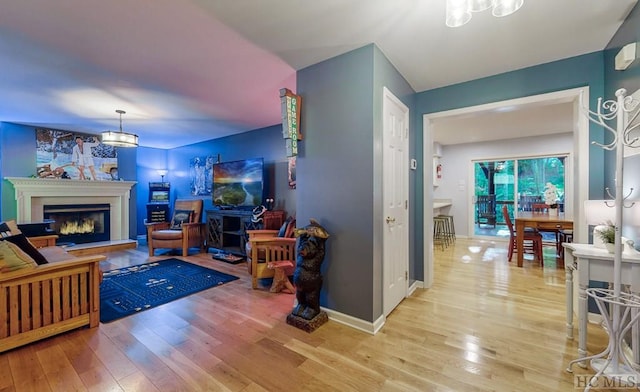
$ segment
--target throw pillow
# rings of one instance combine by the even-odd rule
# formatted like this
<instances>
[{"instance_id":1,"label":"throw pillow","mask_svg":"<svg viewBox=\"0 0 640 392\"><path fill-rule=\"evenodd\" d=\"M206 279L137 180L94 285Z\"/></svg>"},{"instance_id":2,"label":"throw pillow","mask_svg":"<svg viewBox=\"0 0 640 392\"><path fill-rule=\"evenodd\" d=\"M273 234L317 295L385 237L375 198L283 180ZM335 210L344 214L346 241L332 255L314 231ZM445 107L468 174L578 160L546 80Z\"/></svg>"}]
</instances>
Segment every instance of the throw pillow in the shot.
<instances>
[{"instance_id":1,"label":"throw pillow","mask_svg":"<svg viewBox=\"0 0 640 392\"><path fill-rule=\"evenodd\" d=\"M0 273L4 273L26 268L35 268L36 264L34 260L31 258L16 245L7 241L0 241Z\"/></svg>"},{"instance_id":2,"label":"throw pillow","mask_svg":"<svg viewBox=\"0 0 640 392\"><path fill-rule=\"evenodd\" d=\"M192 210L175 210L171 225L171 229L181 229L182 224L185 223L189 223L191 219L191 216L193 212Z\"/></svg>"},{"instance_id":3,"label":"throw pillow","mask_svg":"<svg viewBox=\"0 0 640 392\"><path fill-rule=\"evenodd\" d=\"M278 232L277 236L280 237L285 237L286 232L289 221L289 219L287 219L282 225Z\"/></svg>"},{"instance_id":4,"label":"throw pillow","mask_svg":"<svg viewBox=\"0 0 640 392\"><path fill-rule=\"evenodd\" d=\"M294 231L296 227L296 220L295 218L291 218L288 223L287 226L287 228L285 232L285 238L293 238L294 236Z\"/></svg>"},{"instance_id":5,"label":"throw pillow","mask_svg":"<svg viewBox=\"0 0 640 392\"><path fill-rule=\"evenodd\" d=\"M10 227L5 222L1 222L0 225L0 237L7 237L12 235Z\"/></svg>"},{"instance_id":6,"label":"throw pillow","mask_svg":"<svg viewBox=\"0 0 640 392\"><path fill-rule=\"evenodd\" d=\"M294 217L290 216L285 221L279 230L278 235L278 237L289 238L293 238L293 231L295 228L296 224L296 220Z\"/></svg>"},{"instance_id":7,"label":"throw pillow","mask_svg":"<svg viewBox=\"0 0 640 392\"><path fill-rule=\"evenodd\" d=\"M10 220L5 222L7 226L13 235L20 234L22 233L19 228L15 220Z\"/></svg>"},{"instance_id":8,"label":"throw pillow","mask_svg":"<svg viewBox=\"0 0 640 392\"><path fill-rule=\"evenodd\" d=\"M7 241L16 245L24 252L33 260L39 265L47 264L47 260L31 243L24 234L18 234L0 238L0 242L4 242Z\"/></svg>"}]
</instances>

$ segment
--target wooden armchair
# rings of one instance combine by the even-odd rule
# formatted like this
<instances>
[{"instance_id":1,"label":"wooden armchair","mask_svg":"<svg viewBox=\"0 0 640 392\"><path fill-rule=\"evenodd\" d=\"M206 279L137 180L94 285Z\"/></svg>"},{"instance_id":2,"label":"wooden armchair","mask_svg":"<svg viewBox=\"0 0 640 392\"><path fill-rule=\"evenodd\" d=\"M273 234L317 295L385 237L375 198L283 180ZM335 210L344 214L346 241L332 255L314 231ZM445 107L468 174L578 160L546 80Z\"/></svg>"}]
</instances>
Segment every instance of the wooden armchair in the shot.
<instances>
[{"instance_id":1,"label":"wooden armchair","mask_svg":"<svg viewBox=\"0 0 640 392\"><path fill-rule=\"evenodd\" d=\"M182 249L182 257L188 256L188 249L194 247L198 247L201 253L204 249L205 225L202 221L203 199L194 200L176 200L174 204L173 217L172 222L156 222L147 224L147 233L149 253L150 257L154 256L155 249L159 248ZM179 227L172 228L173 223L175 226L176 211L191 211L189 220L181 223Z\"/></svg>"},{"instance_id":2,"label":"wooden armchair","mask_svg":"<svg viewBox=\"0 0 640 392\"><path fill-rule=\"evenodd\" d=\"M286 290L291 293L295 293L295 289L288 279L288 272L292 270L296 263L296 257L295 253L296 243L296 238L288 237L278 237L279 230L248 230L248 248L250 248L249 259L249 271L252 276L252 289L258 289L258 279L269 278L273 277L273 282L270 291L275 292Z\"/></svg>"}]
</instances>

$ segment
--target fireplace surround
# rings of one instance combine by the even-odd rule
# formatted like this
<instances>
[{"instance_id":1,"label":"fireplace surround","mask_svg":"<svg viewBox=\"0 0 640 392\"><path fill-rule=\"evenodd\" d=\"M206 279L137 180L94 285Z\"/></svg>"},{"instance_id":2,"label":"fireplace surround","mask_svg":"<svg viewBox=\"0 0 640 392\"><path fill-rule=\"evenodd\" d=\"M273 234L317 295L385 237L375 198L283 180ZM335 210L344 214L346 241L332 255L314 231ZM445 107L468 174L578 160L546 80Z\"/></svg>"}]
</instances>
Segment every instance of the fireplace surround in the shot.
<instances>
[{"instance_id":1,"label":"fireplace surround","mask_svg":"<svg viewBox=\"0 0 640 392\"><path fill-rule=\"evenodd\" d=\"M5 177L14 187L16 203L16 213L18 223L41 222L44 218L44 205L51 205L109 204L109 213L110 223L110 240L113 241L129 239L129 208L130 190L137 183L133 181L86 181L63 179L39 178Z\"/></svg>"}]
</instances>

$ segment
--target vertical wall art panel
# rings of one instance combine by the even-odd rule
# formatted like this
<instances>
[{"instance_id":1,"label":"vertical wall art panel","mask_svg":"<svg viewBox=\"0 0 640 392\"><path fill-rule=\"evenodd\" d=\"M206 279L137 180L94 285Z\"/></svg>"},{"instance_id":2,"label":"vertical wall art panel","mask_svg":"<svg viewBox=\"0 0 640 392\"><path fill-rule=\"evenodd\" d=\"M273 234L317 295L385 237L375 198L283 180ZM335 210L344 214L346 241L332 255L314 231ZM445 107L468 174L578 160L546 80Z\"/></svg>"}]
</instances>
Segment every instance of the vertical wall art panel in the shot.
<instances>
[{"instance_id":1,"label":"vertical wall art panel","mask_svg":"<svg viewBox=\"0 0 640 392\"><path fill-rule=\"evenodd\" d=\"M189 170L190 180L190 193L195 196L202 196L211 195L213 184L213 165L216 161L215 156L195 157L190 160Z\"/></svg>"}]
</instances>

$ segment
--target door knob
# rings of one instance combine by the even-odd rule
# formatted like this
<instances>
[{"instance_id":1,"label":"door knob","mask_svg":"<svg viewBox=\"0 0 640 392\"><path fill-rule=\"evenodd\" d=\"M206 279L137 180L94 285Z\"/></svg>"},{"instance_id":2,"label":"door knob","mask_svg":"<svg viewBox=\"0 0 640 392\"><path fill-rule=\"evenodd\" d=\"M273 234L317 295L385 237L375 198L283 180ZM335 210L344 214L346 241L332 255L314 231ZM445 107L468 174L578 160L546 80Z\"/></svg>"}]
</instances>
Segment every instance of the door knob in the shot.
<instances>
[{"instance_id":1,"label":"door knob","mask_svg":"<svg viewBox=\"0 0 640 392\"><path fill-rule=\"evenodd\" d=\"M387 224L388 224L392 223L396 221L396 219L391 217L387 217L386 220Z\"/></svg>"}]
</instances>

